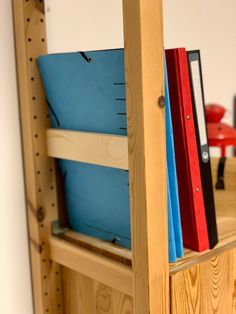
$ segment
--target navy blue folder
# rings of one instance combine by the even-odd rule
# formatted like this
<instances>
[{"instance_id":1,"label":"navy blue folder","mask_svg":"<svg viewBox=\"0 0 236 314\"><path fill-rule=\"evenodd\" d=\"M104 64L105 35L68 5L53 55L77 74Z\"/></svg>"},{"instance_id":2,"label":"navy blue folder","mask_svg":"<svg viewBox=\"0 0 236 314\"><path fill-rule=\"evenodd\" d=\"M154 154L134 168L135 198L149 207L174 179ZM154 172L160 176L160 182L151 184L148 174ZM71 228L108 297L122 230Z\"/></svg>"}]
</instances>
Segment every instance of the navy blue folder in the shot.
<instances>
[{"instance_id":1,"label":"navy blue folder","mask_svg":"<svg viewBox=\"0 0 236 314\"><path fill-rule=\"evenodd\" d=\"M58 54L42 56L37 59L51 114L52 126L56 128L102 133L127 135L126 116L126 102L124 68L124 49L111 50ZM70 223L73 230L116 243L127 248L131 248L129 190L129 178L128 171L100 166L66 160L60 160L60 166L64 180L65 192ZM169 228L169 241L170 261L174 262L176 258L176 233L175 223L172 218L176 218L171 204L177 201L176 197L172 197L171 189L177 186L170 184L168 205L169 209L169 225L172 221L172 228Z\"/></svg>"}]
</instances>

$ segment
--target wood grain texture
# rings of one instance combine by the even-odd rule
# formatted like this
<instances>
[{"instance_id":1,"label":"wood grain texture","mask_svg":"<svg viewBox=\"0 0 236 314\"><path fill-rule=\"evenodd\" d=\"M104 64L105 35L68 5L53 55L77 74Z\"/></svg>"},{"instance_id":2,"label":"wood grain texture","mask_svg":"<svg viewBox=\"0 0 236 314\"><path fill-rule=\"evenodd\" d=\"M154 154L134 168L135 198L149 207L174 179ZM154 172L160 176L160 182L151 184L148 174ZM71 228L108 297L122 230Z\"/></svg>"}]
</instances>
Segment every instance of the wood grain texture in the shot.
<instances>
[{"instance_id":1,"label":"wood grain texture","mask_svg":"<svg viewBox=\"0 0 236 314\"><path fill-rule=\"evenodd\" d=\"M92 279L94 279L120 291L131 296L133 295L133 273L131 268L106 258L84 249L76 246L66 241L61 240L56 237L52 236L50 239L50 258L54 261L62 265L80 273Z\"/></svg>"},{"instance_id":2,"label":"wood grain texture","mask_svg":"<svg viewBox=\"0 0 236 314\"><path fill-rule=\"evenodd\" d=\"M77 161L115 168L128 170L128 150L127 137L125 136L103 134L63 130L49 129L47 132L47 145L48 155L52 157Z\"/></svg>"},{"instance_id":3,"label":"wood grain texture","mask_svg":"<svg viewBox=\"0 0 236 314\"><path fill-rule=\"evenodd\" d=\"M51 262L49 259L47 238L50 233L50 225L51 221L56 219L57 215L56 210L57 205L56 198L54 168L54 162L47 157L46 153L45 132L50 126L47 106L36 63L36 59L38 55L46 53L46 45L44 17L44 6L42 1L32 0L28 1L22 0L13 0L13 6L17 63L19 95L23 146L27 209L30 241L31 263L35 312L37 314L41 314L47 312L58 314L63 313L63 307L61 293L60 266Z\"/></svg>"},{"instance_id":4,"label":"wood grain texture","mask_svg":"<svg viewBox=\"0 0 236 314\"><path fill-rule=\"evenodd\" d=\"M222 314L224 313L231 314L236 314L236 249L233 249L216 256L205 262L196 265L187 270L177 273L171 277L171 314Z\"/></svg>"},{"instance_id":5,"label":"wood grain texture","mask_svg":"<svg viewBox=\"0 0 236 314\"><path fill-rule=\"evenodd\" d=\"M64 314L133 314L133 305L132 298L122 293L103 284L93 280L83 275L77 273L71 270L64 268L63 271L63 291L65 302L65 310Z\"/></svg>"},{"instance_id":6,"label":"wood grain texture","mask_svg":"<svg viewBox=\"0 0 236 314\"><path fill-rule=\"evenodd\" d=\"M158 98L164 94L164 71L162 15L162 0L124 0L123 4L124 22L125 48L126 89L127 109L128 141L130 184L131 216L133 267L135 276L134 291L134 312L138 314L151 313L169 313L168 265L167 216L166 169L165 118L164 109L158 106Z\"/></svg>"}]
</instances>

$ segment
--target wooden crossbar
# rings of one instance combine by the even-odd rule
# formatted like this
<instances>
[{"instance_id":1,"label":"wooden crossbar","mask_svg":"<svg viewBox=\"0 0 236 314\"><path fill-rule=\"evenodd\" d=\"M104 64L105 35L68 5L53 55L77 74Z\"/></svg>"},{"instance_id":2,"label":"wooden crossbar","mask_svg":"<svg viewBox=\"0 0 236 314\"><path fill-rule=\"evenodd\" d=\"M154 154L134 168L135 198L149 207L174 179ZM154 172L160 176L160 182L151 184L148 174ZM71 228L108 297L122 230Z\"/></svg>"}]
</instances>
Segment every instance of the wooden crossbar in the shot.
<instances>
[{"instance_id":1,"label":"wooden crossbar","mask_svg":"<svg viewBox=\"0 0 236 314\"><path fill-rule=\"evenodd\" d=\"M53 129L47 129L47 145L48 155L51 157L66 159L94 164L104 166L128 170L128 145L126 136L104 134L84 132Z\"/></svg>"}]
</instances>

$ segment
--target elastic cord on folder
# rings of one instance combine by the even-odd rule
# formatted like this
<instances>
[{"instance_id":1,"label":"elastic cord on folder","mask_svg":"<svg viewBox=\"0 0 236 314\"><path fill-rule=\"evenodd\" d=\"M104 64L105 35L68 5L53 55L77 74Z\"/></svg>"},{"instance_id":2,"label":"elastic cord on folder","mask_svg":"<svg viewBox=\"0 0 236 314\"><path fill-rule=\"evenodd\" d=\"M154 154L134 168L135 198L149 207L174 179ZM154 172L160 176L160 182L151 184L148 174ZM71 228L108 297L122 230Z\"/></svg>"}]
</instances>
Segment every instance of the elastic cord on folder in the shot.
<instances>
[{"instance_id":1,"label":"elastic cord on folder","mask_svg":"<svg viewBox=\"0 0 236 314\"><path fill-rule=\"evenodd\" d=\"M60 127L60 122L54 110L48 101L47 101L49 109L53 116L56 121L57 127Z\"/></svg>"},{"instance_id":2,"label":"elastic cord on folder","mask_svg":"<svg viewBox=\"0 0 236 314\"><path fill-rule=\"evenodd\" d=\"M85 53L80 51L79 53L80 53L82 57L83 57L86 61L87 62L89 63L93 60L85 54Z\"/></svg>"}]
</instances>

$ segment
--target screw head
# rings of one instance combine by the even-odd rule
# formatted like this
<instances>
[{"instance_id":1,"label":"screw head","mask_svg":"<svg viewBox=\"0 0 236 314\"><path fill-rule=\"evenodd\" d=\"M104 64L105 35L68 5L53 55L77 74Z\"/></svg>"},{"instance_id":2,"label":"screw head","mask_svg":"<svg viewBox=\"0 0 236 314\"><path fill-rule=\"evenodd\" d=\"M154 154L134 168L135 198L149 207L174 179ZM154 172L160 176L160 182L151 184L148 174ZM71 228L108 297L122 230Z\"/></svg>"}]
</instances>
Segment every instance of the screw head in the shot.
<instances>
[{"instance_id":1,"label":"screw head","mask_svg":"<svg viewBox=\"0 0 236 314\"><path fill-rule=\"evenodd\" d=\"M160 108L164 108L165 106L165 97L164 96L160 96L158 99L158 104Z\"/></svg>"}]
</instances>

